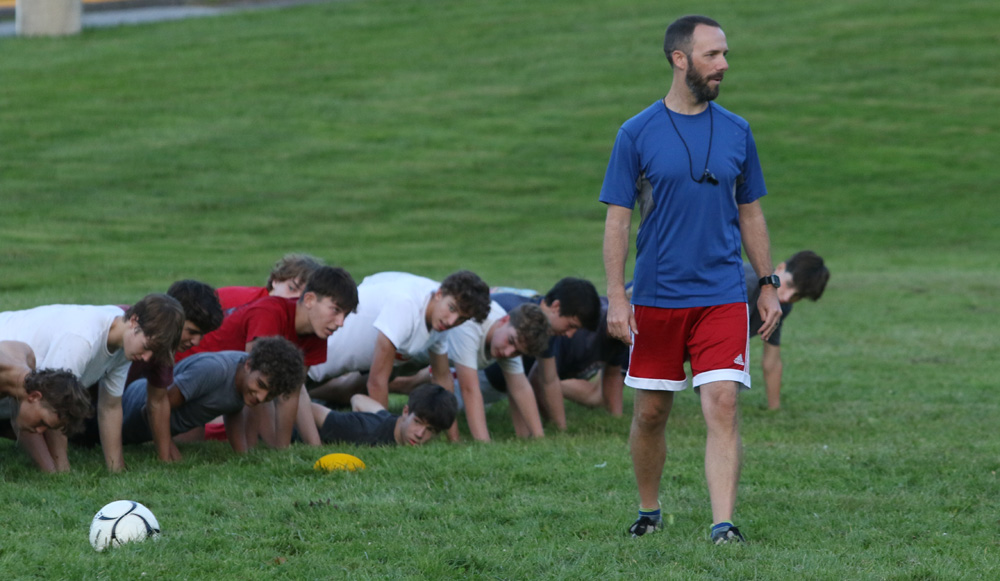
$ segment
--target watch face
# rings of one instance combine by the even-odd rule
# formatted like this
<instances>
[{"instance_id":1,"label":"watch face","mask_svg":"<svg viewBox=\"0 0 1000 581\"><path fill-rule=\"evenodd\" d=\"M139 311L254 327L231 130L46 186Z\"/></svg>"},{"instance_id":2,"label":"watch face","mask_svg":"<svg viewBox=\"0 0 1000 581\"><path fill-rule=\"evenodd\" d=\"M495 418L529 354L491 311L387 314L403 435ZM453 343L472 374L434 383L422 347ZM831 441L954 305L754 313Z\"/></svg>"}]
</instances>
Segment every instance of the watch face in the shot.
<instances>
[{"instance_id":1,"label":"watch face","mask_svg":"<svg viewBox=\"0 0 1000 581\"><path fill-rule=\"evenodd\" d=\"M760 280L760 286L771 285L776 288L780 288L780 278L776 274L772 274L772 275L765 277Z\"/></svg>"}]
</instances>

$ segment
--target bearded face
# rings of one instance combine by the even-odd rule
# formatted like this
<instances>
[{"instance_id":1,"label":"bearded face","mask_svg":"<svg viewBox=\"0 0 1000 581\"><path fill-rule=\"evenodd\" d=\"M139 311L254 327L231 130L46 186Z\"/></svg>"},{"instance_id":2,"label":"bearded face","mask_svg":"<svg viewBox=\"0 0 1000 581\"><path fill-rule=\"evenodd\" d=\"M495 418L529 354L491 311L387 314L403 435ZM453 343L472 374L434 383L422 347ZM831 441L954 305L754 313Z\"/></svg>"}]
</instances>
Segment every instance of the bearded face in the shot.
<instances>
[{"instance_id":1,"label":"bearded face","mask_svg":"<svg viewBox=\"0 0 1000 581\"><path fill-rule=\"evenodd\" d=\"M688 65L685 78L686 84L699 103L711 101L718 97L724 73L718 73L706 76L701 74L698 70L692 58L691 54L685 54ZM718 81L713 84L712 81Z\"/></svg>"}]
</instances>

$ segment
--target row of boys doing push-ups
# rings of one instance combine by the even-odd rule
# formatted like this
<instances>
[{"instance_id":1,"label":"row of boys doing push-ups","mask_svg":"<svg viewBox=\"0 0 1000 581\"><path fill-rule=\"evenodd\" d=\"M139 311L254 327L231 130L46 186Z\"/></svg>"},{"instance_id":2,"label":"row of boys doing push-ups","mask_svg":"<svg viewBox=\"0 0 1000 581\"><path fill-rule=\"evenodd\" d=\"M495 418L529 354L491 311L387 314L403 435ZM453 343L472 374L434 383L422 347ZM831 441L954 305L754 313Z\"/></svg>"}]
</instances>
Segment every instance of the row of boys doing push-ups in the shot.
<instances>
[{"instance_id":1,"label":"row of boys doing push-ups","mask_svg":"<svg viewBox=\"0 0 1000 581\"><path fill-rule=\"evenodd\" d=\"M286 448L295 438L311 445L333 443L420 445L444 431L452 441L460 439L455 416L462 408L473 439L490 440L485 410L488 403L506 395L515 431L521 437L543 437L545 419L561 431L566 425L564 398L621 415L623 378L628 364L628 346L607 336L606 301L589 281L567 277L543 295L515 289L493 289L471 271L457 271L440 282L408 273L388 272L368 276L357 286L350 274L307 255L291 254L278 261L264 287L213 287L195 280L176 281L165 294L150 294L133 305L52 305L0 313L0 417L4 436L16 438L42 471L69 471L68 442L101 446L109 471L124 469L123 445L152 441L162 461L182 459L175 442L211 438L228 440L235 452L244 452L260 442L275 448ZM799 298L819 299L826 281L822 258L803 250L775 270L783 278L782 319ZM764 361L769 407L778 408L781 377L780 332L775 332L765 345ZM400 415L388 412L389 392L409 395ZM749 304L755 306L756 276L747 275Z\"/></svg>"}]
</instances>

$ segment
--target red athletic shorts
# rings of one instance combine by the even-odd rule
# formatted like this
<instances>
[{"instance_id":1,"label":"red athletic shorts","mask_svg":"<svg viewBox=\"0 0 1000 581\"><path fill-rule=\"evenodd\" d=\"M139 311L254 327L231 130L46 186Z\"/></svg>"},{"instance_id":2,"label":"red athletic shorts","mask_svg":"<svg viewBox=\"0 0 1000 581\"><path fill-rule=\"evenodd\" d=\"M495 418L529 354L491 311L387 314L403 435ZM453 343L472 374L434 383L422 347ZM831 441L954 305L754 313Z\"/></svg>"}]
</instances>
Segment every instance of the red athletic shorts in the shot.
<instances>
[{"instance_id":1,"label":"red athletic shorts","mask_svg":"<svg viewBox=\"0 0 1000 581\"><path fill-rule=\"evenodd\" d=\"M624 383L636 389L678 391L686 389L687 384L684 363L690 360L694 387L717 381L734 381L750 388L749 360L748 309L746 303L733 303L718 306L670 309L635 305L634 310L638 331L633 337L628 373Z\"/></svg>"},{"instance_id":2,"label":"red athletic shorts","mask_svg":"<svg viewBox=\"0 0 1000 581\"><path fill-rule=\"evenodd\" d=\"M205 425L205 440L216 440L227 441L228 438L226 433L225 424L223 423L210 423Z\"/></svg>"}]
</instances>

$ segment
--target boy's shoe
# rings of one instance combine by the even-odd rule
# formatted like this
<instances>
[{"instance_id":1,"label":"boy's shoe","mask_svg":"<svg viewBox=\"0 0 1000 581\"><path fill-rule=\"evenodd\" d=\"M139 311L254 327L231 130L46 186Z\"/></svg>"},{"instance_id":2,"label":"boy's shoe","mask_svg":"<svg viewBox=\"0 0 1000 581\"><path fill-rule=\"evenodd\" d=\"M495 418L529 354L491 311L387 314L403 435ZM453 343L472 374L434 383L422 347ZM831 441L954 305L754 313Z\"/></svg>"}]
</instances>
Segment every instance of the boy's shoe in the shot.
<instances>
[{"instance_id":1,"label":"boy's shoe","mask_svg":"<svg viewBox=\"0 0 1000 581\"><path fill-rule=\"evenodd\" d=\"M741 543L746 541L736 526L730 526L725 528L721 528L713 532L711 540L716 545L731 543Z\"/></svg>"},{"instance_id":2,"label":"boy's shoe","mask_svg":"<svg viewBox=\"0 0 1000 581\"><path fill-rule=\"evenodd\" d=\"M646 516L641 516L629 527L628 532L632 538L636 538L648 533L654 532L663 528L663 523L662 518L658 517L654 519Z\"/></svg>"}]
</instances>

